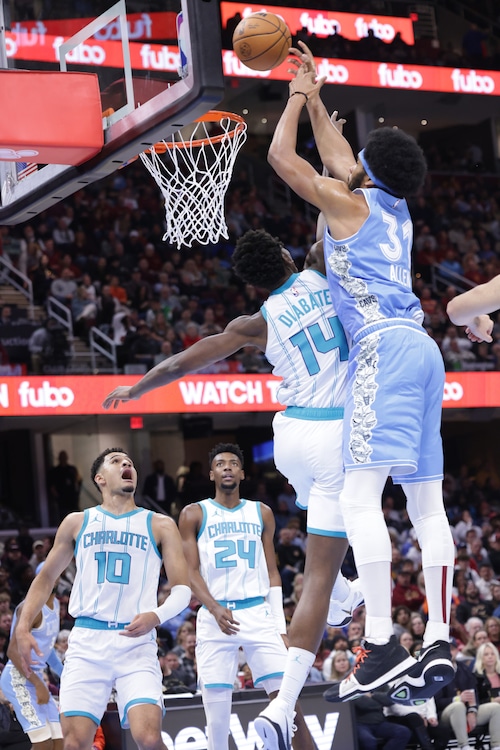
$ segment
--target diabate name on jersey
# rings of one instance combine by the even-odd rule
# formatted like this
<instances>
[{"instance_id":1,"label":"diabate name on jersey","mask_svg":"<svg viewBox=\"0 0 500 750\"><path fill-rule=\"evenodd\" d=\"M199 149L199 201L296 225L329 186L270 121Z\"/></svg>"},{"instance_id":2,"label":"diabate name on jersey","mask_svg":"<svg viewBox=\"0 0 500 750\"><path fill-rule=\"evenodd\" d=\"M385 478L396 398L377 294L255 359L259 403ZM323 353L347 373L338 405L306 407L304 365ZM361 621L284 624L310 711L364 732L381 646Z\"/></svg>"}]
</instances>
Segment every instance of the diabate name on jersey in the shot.
<instances>
[{"instance_id":1,"label":"diabate name on jersey","mask_svg":"<svg viewBox=\"0 0 500 750\"><path fill-rule=\"evenodd\" d=\"M239 522L221 522L207 526L207 531L209 538L212 538L223 535L240 534L242 533L247 534L253 534L261 537L262 527L260 524L242 521Z\"/></svg>"},{"instance_id":2,"label":"diabate name on jersey","mask_svg":"<svg viewBox=\"0 0 500 750\"><path fill-rule=\"evenodd\" d=\"M138 549L147 550L151 540L148 536L127 531L107 530L92 532L88 532L83 535L83 548L99 545L108 544L134 547Z\"/></svg>"},{"instance_id":3,"label":"diabate name on jersey","mask_svg":"<svg viewBox=\"0 0 500 750\"><path fill-rule=\"evenodd\" d=\"M296 304L291 304L287 311L279 315L277 319L288 328L289 328L302 317L313 310L332 305L330 293L328 289L323 289L304 295L297 299ZM293 285L291 289L293 294Z\"/></svg>"}]
</instances>

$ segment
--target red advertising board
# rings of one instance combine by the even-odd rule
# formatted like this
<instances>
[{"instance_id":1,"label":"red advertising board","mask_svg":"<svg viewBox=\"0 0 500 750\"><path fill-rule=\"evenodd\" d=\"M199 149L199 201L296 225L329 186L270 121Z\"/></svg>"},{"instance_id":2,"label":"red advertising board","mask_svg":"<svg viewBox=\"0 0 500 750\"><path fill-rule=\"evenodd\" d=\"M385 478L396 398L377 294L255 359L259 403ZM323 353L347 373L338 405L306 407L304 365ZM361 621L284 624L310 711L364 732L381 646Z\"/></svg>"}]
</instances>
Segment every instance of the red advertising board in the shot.
<instances>
[{"instance_id":1,"label":"red advertising board","mask_svg":"<svg viewBox=\"0 0 500 750\"><path fill-rule=\"evenodd\" d=\"M368 29L372 30L375 36L386 42L391 42L398 32L403 40L410 45L414 44L413 24L411 18L406 18L365 13L355 13L275 6L271 5L250 3L221 2L221 12L222 26L225 27L228 21L237 13L244 17L263 10L280 15L285 21L293 36L303 29L310 35L314 35L325 38L336 33L348 39L356 41L368 35Z\"/></svg>"},{"instance_id":2,"label":"red advertising board","mask_svg":"<svg viewBox=\"0 0 500 750\"><path fill-rule=\"evenodd\" d=\"M201 375L187 376L169 385L145 395L138 401L132 401L122 405L113 413L132 414L176 413L253 412L259 411L273 412L282 408L277 399L276 394L280 379L270 375ZM101 405L107 394L118 385L124 385L124 376L93 376L91 389L88 376L26 376L0 377L0 416L85 415L107 414ZM443 398L443 408L500 407L500 372L448 373ZM139 380L138 376L126 377L127 383L131 385Z\"/></svg>"},{"instance_id":3,"label":"red advertising board","mask_svg":"<svg viewBox=\"0 0 500 750\"><path fill-rule=\"evenodd\" d=\"M479 70L338 59L322 57L316 59L318 75L327 77L325 82L342 86L361 86L392 90L429 91L498 96L500 92L500 72ZM177 73L179 62L178 46L135 42L130 45L132 67L137 70ZM67 55L68 62L88 66L123 68L122 43L115 41L99 42L90 39ZM17 43L10 31L6 35L7 56L11 58L53 63L58 62L57 48L67 39L63 36L43 38L44 44L25 45ZM244 65L230 49L222 52L224 75L228 77L267 79L288 81L290 76L286 62L271 71L254 71Z\"/></svg>"}]
</instances>

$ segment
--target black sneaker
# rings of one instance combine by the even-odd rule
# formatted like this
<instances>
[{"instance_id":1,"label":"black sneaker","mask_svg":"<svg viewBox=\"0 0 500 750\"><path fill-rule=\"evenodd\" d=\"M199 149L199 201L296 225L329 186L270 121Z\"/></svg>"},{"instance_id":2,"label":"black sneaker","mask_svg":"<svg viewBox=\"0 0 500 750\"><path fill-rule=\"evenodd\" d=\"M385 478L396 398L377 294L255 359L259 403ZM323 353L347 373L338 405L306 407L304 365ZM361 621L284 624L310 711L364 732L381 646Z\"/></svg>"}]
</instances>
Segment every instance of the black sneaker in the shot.
<instances>
[{"instance_id":1,"label":"black sneaker","mask_svg":"<svg viewBox=\"0 0 500 750\"><path fill-rule=\"evenodd\" d=\"M396 703L407 705L419 705L435 695L439 690L452 681L455 675L455 669L451 659L449 642L443 641L438 641L421 650L418 660L412 668L392 685L388 695Z\"/></svg>"},{"instance_id":2,"label":"black sneaker","mask_svg":"<svg viewBox=\"0 0 500 750\"><path fill-rule=\"evenodd\" d=\"M332 685L323 695L326 700L332 702L340 702L350 700L385 685L406 672L416 663L414 659L403 646L399 644L394 634L387 644L381 645L374 644L364 640L361 646L356 649L356 664L352 672L342 681Z\"/></svg>"}]
</instances>

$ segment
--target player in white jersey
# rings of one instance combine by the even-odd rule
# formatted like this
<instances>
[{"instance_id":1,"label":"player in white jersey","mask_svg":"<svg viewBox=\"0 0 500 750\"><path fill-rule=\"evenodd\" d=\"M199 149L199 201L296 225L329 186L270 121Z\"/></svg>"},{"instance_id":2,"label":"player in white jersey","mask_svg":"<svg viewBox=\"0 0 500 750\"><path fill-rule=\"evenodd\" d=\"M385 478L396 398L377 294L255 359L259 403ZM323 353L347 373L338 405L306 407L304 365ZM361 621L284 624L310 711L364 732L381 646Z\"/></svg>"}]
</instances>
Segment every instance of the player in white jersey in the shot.
<instances>
[{"instance_id":1,"label":"player in white jersey","mask_svg":"<svg viewBox=\"0 0 500 750\"><path fill-rule=\"evenodd\" d=\"M216 484L214 497L187 506L180 512L179 525L190 573L191 589L202 604L197 616L197 638L196 653L199 679L207 722L208 750L227 750L229 734L233 687L238 667L239 649L243 648L256 687L263 687L269 695L276 694L281 682L287 651L283 638L287 634L282 602L281 580L276 563L274 543L275 522L271 509L265 504L240 498L239 485L244 478L243 453L237 444L219 443L209 453L210 479ZM313 749L314 745L299 710L297 721L297 747Z\"/></svg>"},{"instance_id":2,"label":"player in white jersey","mask_svg":"<svg viewBox=\"0 0 500 750\"><path fill-rule=\"evenodd\" d=\"M57 582L33 623L31 632L36 641L39 653L33 654L33 667L31 675L27 678L21 671L16 648L15 626L23 605L22 601L15 610L11 629L12 635L7 654L9 658L0 676L0 687L5 697L12 705L20 725L31 741L34 750L63 750L62 731L59 716L59 710L44 681L44 670L48 664L54 673L60 677L62 670L62 665L54 649L54 644L60 628L59 602L56 596ZM36 569L37 575L44 565L43 561Z\"/></svg>"},{"instance_id":3,"label":"player in white jersey","mask_svg":"<svg viewBox=\"0 0 500 750\"><path fill-rule=\"evenodd\" d=\"M28 679L32 673L32 649L40 655L31 627L56 580L75 554L77 571L70 598L69 611L76 621L71 633L60 685L60 711L65 749L86 750L91 746L96 730L106 709L112 689L116 690L121 725L130 729L139 750L167 750L161 738L161 723L163 710L161 672L157 656L156 627L184 609L190 601L189 575L179 532L172 518L137 507L134 500L138 474L130 457L120 448L111 448L102 452L93 463L91 477L102 496L102 505L84 511L69 514L60 525L43 568L30 587L15 629L16 660L20 670ZM165 603L157 607L157 588L162 562L173 590Z\"/></svg>"},{"instance_id":4,"label":"player in white jersey","mask_svg":"<svg viewBox=\"0 0 500 750\"><path fill-rule=\"evenodd\" d=\"M349 374L344 431L345 482L341 495L342 510L366 602L365 648L352 674L328 691L329 700L345 700L376 688L409 671L394 696L406 701L430 696L454 676L448 644L454 548L442 498L442 447L439 433L445 370L437 345L420 326L422 315L418 301L411 291L411 253L413 230L404 198L420 189L426 172L425 158L415 141L400 130L388 128L373 131L357 160L346 140L332 124L319 94L325 78L317 80L313 56L303 43L296 51L296 74L289 86L290 95L273 137L267 158L280 177L298 194L322 211L327 225L324 236L326 265L332 296L340 318L354 345L349 354ZM391 544L381 507L381 497L388 475L403 483L409 514L422 549L429 617L418 663L393 638L391 614ZM296 150L298 124L304 104L308 111L321 160L332 177L321 175ZM285 733L294 697L280 694L279 699L264 712L263 721L273 722L274 734ZM265 749L278 747L271 737Z\"/></svg>"},{"instance_id":5,"label":"player in white jersey","mask_svg":"<svg viewBox=\"0 0 500 750\"><path fill-rule=\"evenodd\" d=\"M337 576L348 546L339 504L343 478L342 445L342 420L347 358L347 342L328 293L321 242L313 246L307 258L307 269L299 273L289 253L280 242L262 230L248 232L239 239L233 258L234 271L245 282L267 290L270 294L261 311L251 316L241 316L230 322L222 333L208 337L157 365L133 386L119 386L106 397L103 406L108 408L133 399L230 355L247 345L253 345L265 352L276 374L285 378L277 396L287 408L276 415L273 422L275 464L296 489L298 505L307 508L308 543L304 574L304 588L289 630L289 642L311 653L311 660L304 677L305 681L321 640L327 615L329 624L340 626L349 622L353 609L363 602L357 587L350 587L341 575ZM332 591L332 600L329 613L324 591Z\"/></svg>"}]
</instances>

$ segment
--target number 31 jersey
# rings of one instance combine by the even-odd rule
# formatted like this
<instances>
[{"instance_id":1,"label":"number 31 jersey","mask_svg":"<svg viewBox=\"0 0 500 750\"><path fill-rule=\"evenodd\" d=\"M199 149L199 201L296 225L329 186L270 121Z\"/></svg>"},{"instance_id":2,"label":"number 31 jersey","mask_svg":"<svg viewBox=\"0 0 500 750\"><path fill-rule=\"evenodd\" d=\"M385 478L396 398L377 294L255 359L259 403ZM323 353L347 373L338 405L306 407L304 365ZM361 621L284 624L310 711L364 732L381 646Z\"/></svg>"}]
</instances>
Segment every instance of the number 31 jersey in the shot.
<instances>
[{"instance_id":1,"label":"number 31 jersey","mask_svg":"<svg viewBox=\"0 0 500 750\"><path fill-rule=\"evenodd\" d=\"M159 576L162 560L152 533L152 512L141 508L119 516L110 513L99 507L85 509L82 527L76 540L75 557L77 571L70 596L69 611L73 617L84 616L110 622L129 623L136 614L157 608L157 593Z\"/></svg>"},{"instance_id":2,"label":"number 31 jersey","mask_svg":"<svg viewBox=\"0 0 500 750\"><path fill-rule=\"evenodd\" d=\"M210 499L198 502L204 515L197 537L200 562L200 573L212 596L217 600L242 600L260 596L266 597L269 590L269 576L262 541L263 523L260 502L242 499L235 508L229 509Z\"/></svg>"},{"instance_id":3,"label":"number 31 jersey","mask_svg":"<svg viewBox=\"0 0 500 750\"><path fill-rule=\"evenodd\" d=\"M277 398L283 405L312 409L327 409L344 407L348 356L348 345L344 331L333 306L326 277L316 270L308 269L290 277L282 286L272 292L262 307L261 311L267 323L267 334L266 357L273 366L273 373L284 378L277 391Z\"/></svg>"}]
</instances>

